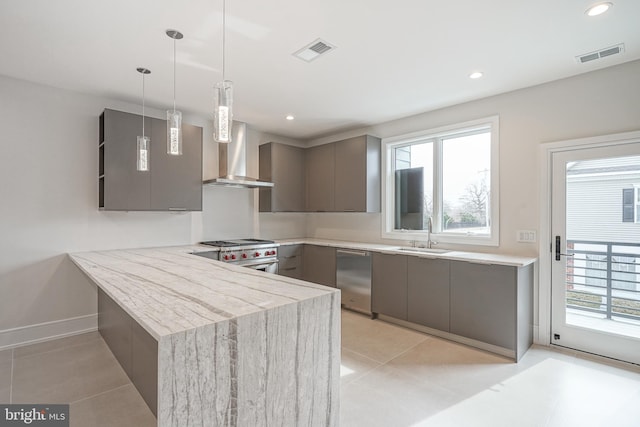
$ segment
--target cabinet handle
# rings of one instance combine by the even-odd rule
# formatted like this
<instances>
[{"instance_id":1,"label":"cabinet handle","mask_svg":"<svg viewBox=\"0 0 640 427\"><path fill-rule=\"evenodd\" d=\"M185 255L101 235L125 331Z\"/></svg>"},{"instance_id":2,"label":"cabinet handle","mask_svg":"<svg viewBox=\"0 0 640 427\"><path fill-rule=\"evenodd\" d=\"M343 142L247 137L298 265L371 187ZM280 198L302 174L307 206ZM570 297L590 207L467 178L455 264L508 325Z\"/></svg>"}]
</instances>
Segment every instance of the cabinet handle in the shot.
<instances>
[{"instance_id":1,"label":"cabinet handle","mask_svg":"<svg viewBox=\"0 0 640 427\"><path fill-rule=\"evenodd\" d=\"M296 270L298 268L296 267L292 267L288 268L283 268L280 270L288 271L292 270Z\"/></svg>"},{"instance_id":2,"label":"cabinet handle","mask_svg":"<svg viewBox=\"0 0 640 427\"><path fill-rule=\"evenodd\" d=\"M368 252L357 251L345 250L340 249L336 251L338 255L339 254L342 254L360 256L367 256L369 255Z\"/></svg>"},{"instance_id":3,"label":"cabinet handle","mask_svg":"<svg viewBox=\"0 0 640 427\"><path fill-rule=\"evenodd\" d=\"M176 207L171 207L167 210L172 211L184 211L188 210L186 208Z\"/></svg>"}]
</instances>

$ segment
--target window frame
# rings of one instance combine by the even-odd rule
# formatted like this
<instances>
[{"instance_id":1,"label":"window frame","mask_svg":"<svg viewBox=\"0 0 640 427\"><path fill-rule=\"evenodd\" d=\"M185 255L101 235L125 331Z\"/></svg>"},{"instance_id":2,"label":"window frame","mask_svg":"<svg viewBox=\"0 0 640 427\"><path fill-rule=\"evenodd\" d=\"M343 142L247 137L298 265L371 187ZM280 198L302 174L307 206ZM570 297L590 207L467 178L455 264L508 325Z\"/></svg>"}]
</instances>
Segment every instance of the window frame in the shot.
<instances>
[{"instance_id":1,"label":"window frame","mask_svg":"<svg viewBox=\"0 0 640 427\"><path fill-rule=\"evenodd\" d=\"M406 146L421 142L434 141L434 153L433 178L434 182L433 205L433 232L430 239L439 243L447 243L467 245L499 246L499 115L474 120L382 139L382 207L381 238L412 241L425 241L429 238L427 230L394 230L394 205L395 195L394 174L395 170L393 149ZM443 138L475 133L484 129L489 130L491 134L490 169L490 235L467 234L448 232L442 232L441 215L443 205L442 182L442 155L441 144L436 142Z\"/></svg>"},{"instance_id":2,"label":"window frame","mask_svg":"<svg viewBox=\"0 0 640 427\"><path fill-rule=\"evenodd\" d=\"M633 202L634 210L634 219L633 223L640 224L640 185L636 184L634 184L634 198Z\"/></svg>"}]
</instances>

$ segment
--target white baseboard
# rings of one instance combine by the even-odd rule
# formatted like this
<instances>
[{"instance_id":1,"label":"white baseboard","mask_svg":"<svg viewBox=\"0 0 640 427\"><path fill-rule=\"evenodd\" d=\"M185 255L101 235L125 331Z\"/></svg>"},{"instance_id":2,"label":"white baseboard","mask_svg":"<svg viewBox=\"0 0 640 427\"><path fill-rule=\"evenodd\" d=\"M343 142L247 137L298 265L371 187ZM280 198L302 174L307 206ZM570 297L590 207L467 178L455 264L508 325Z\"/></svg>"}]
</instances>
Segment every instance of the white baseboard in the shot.
<instances>
[{"instance_id":1,"label":"white baseboard","mask_svg":"<svg viewBox=\"0 0 640 427\"><path fill-rule=\"evenodd\" d=\"M97 314L76 317L48 322L5 330L0 331L0 350L23 346L65 337L93 331L97 330Z\"/></svg>"}]
</instances>

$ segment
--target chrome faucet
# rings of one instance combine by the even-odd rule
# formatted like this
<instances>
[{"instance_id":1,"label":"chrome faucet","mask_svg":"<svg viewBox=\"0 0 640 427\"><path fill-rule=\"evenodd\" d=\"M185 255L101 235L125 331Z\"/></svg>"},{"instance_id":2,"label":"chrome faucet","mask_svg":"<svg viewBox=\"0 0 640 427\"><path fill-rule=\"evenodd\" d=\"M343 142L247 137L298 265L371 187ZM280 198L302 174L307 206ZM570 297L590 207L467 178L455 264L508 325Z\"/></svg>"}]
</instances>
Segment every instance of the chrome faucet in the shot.
<instances>
[{"instance_id":1,"label":"chrome faucet","mask_svg":"<svg viewBox=\"0 0 640 427\"><path fill-rule=\"evenodd\" d=\"M427 248L431 249L433 244L434 245L438 244L438 242L431 239L433 224L432 218L431 215L428 219L428 224L427 229L428 233Z\"/></svg>"}]
</instances>

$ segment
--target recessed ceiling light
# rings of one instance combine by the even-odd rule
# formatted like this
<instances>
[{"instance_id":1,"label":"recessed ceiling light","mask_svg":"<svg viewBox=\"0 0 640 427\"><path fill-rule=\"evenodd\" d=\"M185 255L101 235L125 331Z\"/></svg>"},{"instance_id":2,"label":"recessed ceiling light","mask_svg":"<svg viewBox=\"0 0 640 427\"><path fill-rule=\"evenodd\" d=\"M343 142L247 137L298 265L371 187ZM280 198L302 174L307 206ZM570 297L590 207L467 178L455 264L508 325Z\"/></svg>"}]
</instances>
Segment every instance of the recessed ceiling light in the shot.
<instances>
[{"instance_id":1,"label":"recessed ceiling light","mask_svg":"<svg viewBox=\"0 0 640 427\"><path fill-rule=\"evenodd\" d=\"M610 9L613 5L613 4L609 2L604 2L606 3L601 3L591 6L585 13L589 16L596 16L604 13Z\"/></svg>"},{"instance_id":2,"label":"recessed ceiling light","mask_svg":"<svg viewBox=\"0 0 640 427\"><path fill-rule=\"evenodd\" d=\"M469 75L469 78L473 79L477 79L482 77L483 75L483 73L481 72L474 72Z\"/></svg>"},{"instance_id":3,"label":"recessed ceiling light","mask_svg":"<svg viewBox=\"0 0 640 427\"><path fill-rule=\"evenodd\" d=\"M286 118L286 120L290 120L288 121L294 120L295 117L292 115L287 115Z\"/></svg>"}]
</instances>

